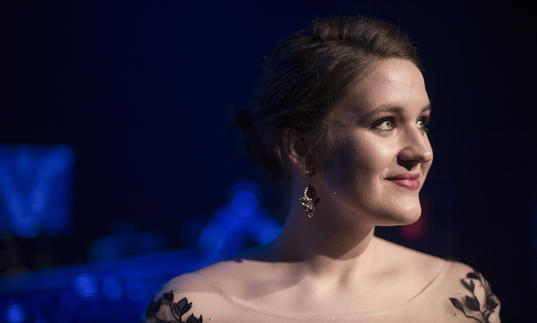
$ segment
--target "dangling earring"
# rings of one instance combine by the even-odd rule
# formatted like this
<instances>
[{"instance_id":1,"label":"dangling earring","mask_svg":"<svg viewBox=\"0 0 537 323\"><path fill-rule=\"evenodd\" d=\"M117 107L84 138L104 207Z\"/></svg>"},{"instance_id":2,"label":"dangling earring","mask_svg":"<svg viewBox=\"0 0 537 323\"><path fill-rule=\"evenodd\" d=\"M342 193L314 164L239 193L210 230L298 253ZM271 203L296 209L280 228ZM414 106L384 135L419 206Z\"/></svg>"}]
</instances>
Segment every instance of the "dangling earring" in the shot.
<instances>
[{"instance_id":1,"label":"dangling earring","mask_svg":"<svg viewBox=\"0 0 537 323\"><path fill-rule=\"evenodd\" d=\"M312 185L307 185L304 191L303 197L300 198L300 201L304 208L306 214L308 218L312 218L316 211L316 206L320 200L316 195L316 191ZM311 177L315 174L313 169L306 169L305 173L304 173L306 177Z\"/></svg>"}]
</instances>

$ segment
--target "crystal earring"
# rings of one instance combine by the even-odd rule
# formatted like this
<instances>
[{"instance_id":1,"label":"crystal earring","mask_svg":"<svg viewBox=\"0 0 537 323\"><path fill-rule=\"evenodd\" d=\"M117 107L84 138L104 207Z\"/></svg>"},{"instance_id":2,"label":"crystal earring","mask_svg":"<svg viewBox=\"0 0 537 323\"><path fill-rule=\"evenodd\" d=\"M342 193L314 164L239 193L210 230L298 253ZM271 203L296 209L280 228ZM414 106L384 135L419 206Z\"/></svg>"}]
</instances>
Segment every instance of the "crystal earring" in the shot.
<instances>
[{"instance_id":1,"label":"crystal earring","mask_svg":"<svg viewBox=\"0 0 537 323\"><path fill-rule=\"evenodd\" d=\"M300 201L305 210L305 212L308 218L312 218L315 214L316 210L316 206L320 200L316 195L316 191L312 185L308 185L305 189L303 195L300 199ZM311 169L306 169L305 176L310 177L314 176L314 171Z\"/></svg>"}]
</instances>

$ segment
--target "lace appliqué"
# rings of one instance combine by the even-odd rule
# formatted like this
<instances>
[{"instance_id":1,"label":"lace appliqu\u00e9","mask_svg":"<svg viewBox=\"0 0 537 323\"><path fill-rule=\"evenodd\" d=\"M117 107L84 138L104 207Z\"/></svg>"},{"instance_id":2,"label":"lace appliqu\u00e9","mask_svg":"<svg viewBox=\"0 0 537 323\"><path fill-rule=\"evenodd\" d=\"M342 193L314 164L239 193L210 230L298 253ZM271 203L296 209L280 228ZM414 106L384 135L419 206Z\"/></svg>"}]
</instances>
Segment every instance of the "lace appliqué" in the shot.
<instances>
[{"instance_id":1,"label":"lace appliqu\u00e9","mask_svg":"<svg viewBox=\"0 0 537 323\"><path fill-rule=\"evenodd\" d=\"M452 304L455 308L463 313L465 317L474 319L475 321L483 323L490 323L489 319L490 315L494 312L500 303L499 299L492 293L490 286L481 273L474 271L466 274L466 277L461 279L461 283L473 296L465 296L463 299L449 298ZM481 304L475 292L475 282L479 282L483 288L484 292L484 304Z\"/></svg>"},{"instance_id":2,"label":"lace appliqu\u00e9","mask_svg":"<svg viewBox=\"0 0 537 323\"><path fill-rule=\"evenodd\" d=\"M173 302L174 296L173 292L171 291L163 294L156 303L153 299L146 309L146 320L153 319L155 323L203 323L203 318L201 314L197 319L192 313L184 322L181 317L192 308L192 303L188 301L186 297L184 297L176 303Z\"/></svg>"}]
</instances>

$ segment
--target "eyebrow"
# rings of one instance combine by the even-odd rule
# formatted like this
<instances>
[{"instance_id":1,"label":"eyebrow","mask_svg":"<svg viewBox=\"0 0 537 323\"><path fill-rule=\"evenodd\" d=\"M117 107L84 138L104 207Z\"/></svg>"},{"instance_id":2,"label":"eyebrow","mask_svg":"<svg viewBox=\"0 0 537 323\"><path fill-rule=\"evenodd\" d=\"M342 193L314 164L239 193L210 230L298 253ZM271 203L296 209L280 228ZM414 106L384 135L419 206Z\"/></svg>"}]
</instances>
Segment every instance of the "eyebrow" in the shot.
<instances>
[{"instance_id":1,"label":"eyebrow","mask_svg":"<svg viewBox=\"0 0 537 323\"><path fill-rule=\"evenodd\" d=\"M365 120L369 119L375 115L380 114L378 113L387 112L400 113L404 110L402 108L398 106L386 105L381 105L381 106L373 110L368 112L362 116L360 116L360 120ZM431 103L429 102L426 106L422 108L420 114L426 111L432 111L431 107Z\"/></svg>"}]
</instances>

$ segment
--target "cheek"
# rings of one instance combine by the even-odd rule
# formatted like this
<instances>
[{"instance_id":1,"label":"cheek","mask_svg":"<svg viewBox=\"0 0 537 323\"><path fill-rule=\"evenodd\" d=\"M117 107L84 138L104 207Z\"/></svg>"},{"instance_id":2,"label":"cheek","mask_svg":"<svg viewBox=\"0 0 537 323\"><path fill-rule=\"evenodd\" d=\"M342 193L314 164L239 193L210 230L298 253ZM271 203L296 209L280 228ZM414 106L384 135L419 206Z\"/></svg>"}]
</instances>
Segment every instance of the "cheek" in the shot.
<instances>
[{"instance_id":1,"label":"cheek","mask_svg":"<svg viewBox=\"0 0 537 323\"><path fill-rule=\"evenodd\" d=\"M337 145L335 145L323 164L327 183L331 190L336 191L350 191L364 189L372 190L368 186L373 182L378 182L379 178L386 176L390 165L394 159L393 149L387 145L383 145L376 141L372 140L365 135L349 135L347 140L340 141Z\"/></svg>"}]
</instances>

